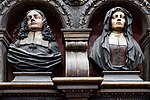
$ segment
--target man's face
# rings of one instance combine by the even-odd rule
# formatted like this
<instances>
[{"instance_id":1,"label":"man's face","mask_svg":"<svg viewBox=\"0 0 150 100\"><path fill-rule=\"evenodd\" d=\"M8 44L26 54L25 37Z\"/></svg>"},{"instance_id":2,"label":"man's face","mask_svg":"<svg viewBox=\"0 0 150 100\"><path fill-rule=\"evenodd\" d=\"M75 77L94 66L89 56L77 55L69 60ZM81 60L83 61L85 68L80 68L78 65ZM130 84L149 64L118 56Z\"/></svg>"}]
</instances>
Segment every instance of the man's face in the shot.
<instances>
[{"instance_id":1,"label":"man's face","mask_svg":"<svg viewBox=\"0 0 150 100\"><path fill-rule=\"evenodd\" d=\"M120 30L124 29L125 24L126 22L125 18L125 14L123 12L119 11L115 12L112 16L111 22L112 28L112 30Z\"/></svg>"},{"instance_id":2,"label":"man's face","mask_svg":"<svg viewBox=\"0 0 150 100\"><path fill-rule=\"evenodd\" d=\"M42 16L35 10L30 11L27 15L27 22L28 28L31 32L32 31L42 30Z\"/></svg>"}]
</instances>

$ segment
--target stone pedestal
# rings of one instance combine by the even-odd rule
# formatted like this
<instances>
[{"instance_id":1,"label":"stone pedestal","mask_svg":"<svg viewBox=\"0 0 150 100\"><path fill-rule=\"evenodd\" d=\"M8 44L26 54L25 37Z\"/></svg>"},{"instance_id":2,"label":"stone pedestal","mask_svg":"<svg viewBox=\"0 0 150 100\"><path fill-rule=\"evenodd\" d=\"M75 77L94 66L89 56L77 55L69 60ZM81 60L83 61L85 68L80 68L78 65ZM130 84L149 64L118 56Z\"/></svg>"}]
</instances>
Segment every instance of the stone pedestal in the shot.
<instances>
[{"instance_id":1,"label":"stone pedestal","mask_svg":"<svg viewBox=\"0 0 150 100\"><path fill-rule=\"evenodd\" d=\"M87 52L88 42L89 34L91 30L92 29L62 29L64 35L65 41L65 47L66 49L65 54L66 68L65 73L67 77L72 77L76 76L78 77L80 76L85 77L89 76L89 64Z\"/></svg>"},{"instance_id":2,"label":"stone pedestal","mask_svg":"<svg viewBox=\"0 0 150 100\"><path fill-rule=\"evenodd\" d=\"M138 71L103 71L104 75L104 80L102 81L107 82L142 82L143 80L139 77L139 73L141 72Z\"/></svg>"},{"instance_id":3,"label":"stone pedestal","mask_svg":"<svg viewBox=\"0 0 150 100\"><path fill-rule=\"evenodd\" d=\"M56 85L58 90L64 93L66 97L66 100L89 100L88 98L90 97L90 93L94 92L94 91L98 90L99 86L102 82L103 79L100 77L54 77L53 80L54 84Z\"/></svg>"},{"instance_id":4,"label":"stone pedestal","mask_svg":"<svg viewBox=\"0 0 150 100\"><path fill-rule=\"evenodd\" d=\"M13 72L13 73L15 76L14 80L12 80L12 82L16 82L20 83L18 82L25 83L40 83L38 82L43 83L53 83L51 79L52 77L52 73L50 72Z\"/></svg>"}]
</instances>

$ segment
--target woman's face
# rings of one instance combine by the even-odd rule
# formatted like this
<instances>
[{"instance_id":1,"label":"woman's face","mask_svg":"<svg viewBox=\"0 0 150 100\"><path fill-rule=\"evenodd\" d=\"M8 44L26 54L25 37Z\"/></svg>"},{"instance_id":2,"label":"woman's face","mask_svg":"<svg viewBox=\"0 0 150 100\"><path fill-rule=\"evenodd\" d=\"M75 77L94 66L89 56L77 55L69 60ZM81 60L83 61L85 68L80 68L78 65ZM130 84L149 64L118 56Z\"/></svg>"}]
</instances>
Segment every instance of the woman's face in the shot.
<instances>
[{"instance_id":1,"label":"woman's face","mask_svg":"<svg viewBox=\"0 0 150 100\"><path fill-rule=\"evenodd\" d=\"M112 28L112 30L120 30L124 29L126 21L125 18L125 14L123 12L119 11L115 12L112 16L111 22Z\"/></svg>"},{"instance_id":2,"label":"woman's face","mask_svg":"<svg viewBox=\"0 0 150 100\"><path fill-rule=\"evenodd\" d=\"M42 23L43 25L42 20L42 16L35 10L31 10L27 15L27 22L28 28L31 32L32 31L42 30Z\"/></svg>"}]
</instances>

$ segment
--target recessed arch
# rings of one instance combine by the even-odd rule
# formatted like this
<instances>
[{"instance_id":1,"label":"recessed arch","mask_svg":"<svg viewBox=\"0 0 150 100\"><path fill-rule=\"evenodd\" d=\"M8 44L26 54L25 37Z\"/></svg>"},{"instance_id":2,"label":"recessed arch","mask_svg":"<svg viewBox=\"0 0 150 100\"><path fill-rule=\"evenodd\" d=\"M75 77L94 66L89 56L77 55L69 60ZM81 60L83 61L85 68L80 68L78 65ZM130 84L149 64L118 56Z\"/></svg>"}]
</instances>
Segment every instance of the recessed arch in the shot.
<instances>
[{"instance_id":1,"label":"recessed arch","mask_svg":"<svg viewBox=\"0 0 150 100\"><path fill-rule=\"evenodd\" d=\"M141 40L140 39L140 36L146 33L147 29L150 25L149 24L149 20L145 12L140 6L133 2L125 1L116 1L118 2L111 1L107 2L106 0L106 2L99 5L97 7L95 10L93 10L88 19L87 24L86 26L93 29L92 33L91 31L91 36L92 40L89 40L92 42L94 41L91 41L96 39L98 35L102 32L103 26L103 22L105 15L110 8L111 10L111 8L119 6L124 8L128 10L131 14L133 18L132 29L133 27L133 32L137 41Z\"/></svg>"},{"instance_id":2,"label":"recessed arch","mask_svg":"<svg viewBox=\"0 0 150 100\"><path fill-rule=\"evenodd\" d=\"M106 14L108 10L110 10L112 8L119 6L124 8L128 10L131 14L133 18L132 28L135 40L138 42L139 42L142 36L142 35L146 34L147 30L148 29L150 25L148 24L150 23L148 17L146 13L141 6L140 7L137 3L129 1L121 0L123 1L119 0L121 1L116 0L118 1L104 1L103 3L99 3L95 9L92 12L91 11L89 16L85 16L89 18L87 18L87 22L85 26L89 28L93 28L92 29L89 39L89 50L90 50L93 44L97 38L99 36L100 36L103 30L103 22ZM94 75L99 75L100 71L99 72L96 68L98 67L93 67L98 65L91 65L90 68L92 69L91 76L94 72Z\"/></svg>"},{"instance_id":3,"label":"recessed arch","mask_svg":"<svg viewBox=\"0 0 150 100\"><path fill-rule=\"evenodd\" d=\"M12 6L11 8L6 11L2 18L2 23L1 21L2 27L6 29L11 36L14 31L18 31L18 28L20 23L23 19L25 15L26 12L31 9L38 9L42 11L45 15L47 19L49 25L51 26L51 21L55 21L61 28L64 27L65 27L65 23L63 18L58 10L59 9L57 9L52 5L51 4L46 2L47 1L22 1L24 2L19 2L13 5Z\"/></svg>"},{"instance_id":4,"label":"recessed arch","mask_svg":"<svg viewBox=\"0 0 150 100\"><path fill-rule=\"evenodd\" d=\"M61 52L63 57L64 57L64 48L63 35L61 29L64 27L66 27L66 24L65 19L61 12L53 5L45 0L22 0L15 3L12 2L11 6L5 9L4 10L2 15L0 15L1 27L5 29L10 36L12 41L9 42L15 42L16 38L20 28L20 25L24 18L27 11L33 9L37 9L42 11L46 17L48 24L52 30L53 34ZM54 70L53 75L56 76L64 76L64 61L63 61L61 66ZM14 75L9 71L14 69L11 67L9 67L8 72L9 76L8 81L12 81L11 80L13 76ZM6 67L10 66L12 65L9 65Z\"/></svg>"}]
</instances>

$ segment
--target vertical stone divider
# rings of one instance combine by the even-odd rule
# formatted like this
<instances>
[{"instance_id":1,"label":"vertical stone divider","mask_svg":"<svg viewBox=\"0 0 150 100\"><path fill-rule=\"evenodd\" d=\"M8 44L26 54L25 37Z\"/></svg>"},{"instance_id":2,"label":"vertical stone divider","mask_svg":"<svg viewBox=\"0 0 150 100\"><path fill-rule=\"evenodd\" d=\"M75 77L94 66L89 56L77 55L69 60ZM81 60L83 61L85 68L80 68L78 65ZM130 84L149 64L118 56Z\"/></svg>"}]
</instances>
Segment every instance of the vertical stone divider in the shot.
<instances>
[{"instance_id":1,"label":"vertical stone divider","mask_svg":"<svg viewBox=\"0 0 150 100\"><path fill-rule=\"evenodd\" d=\"M144 52L145 59L142 68L143 66L142 70L143 68L143 73L142 71L144 80L149 81L150 81L150 28L148 28L146 34L143 35L140 41L141 43L142 49Z\"/></svg>"},{"instance_id":2,"label":"vertical stone divider","mask_svg":"<svg viewBox=\"0 0 150 100\"><path fill-rule=\"evenodd\" d=\"M89 64L87 51L88 43L89 36L90 32L92 29L62 29L63 35L64 33L65 47L65 66L66 64L65 69L66 67L65 72L66 77L88 77L89 75Z\"/></svg>"},{"instance_id":3,"label":"vertical stone divider","mask_svg":"<svg viewBox=\"0 0 150 100\"><path fill-rule=\"evenodd\" d=\"M6 69L7 55L7 48L9 44L8 38L8 34L4 29L0 29L0 82L2 82L6 81L6 73L7 75L6 71L7 73Z\"/></svg>"}]
</instances>

